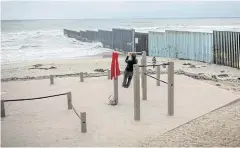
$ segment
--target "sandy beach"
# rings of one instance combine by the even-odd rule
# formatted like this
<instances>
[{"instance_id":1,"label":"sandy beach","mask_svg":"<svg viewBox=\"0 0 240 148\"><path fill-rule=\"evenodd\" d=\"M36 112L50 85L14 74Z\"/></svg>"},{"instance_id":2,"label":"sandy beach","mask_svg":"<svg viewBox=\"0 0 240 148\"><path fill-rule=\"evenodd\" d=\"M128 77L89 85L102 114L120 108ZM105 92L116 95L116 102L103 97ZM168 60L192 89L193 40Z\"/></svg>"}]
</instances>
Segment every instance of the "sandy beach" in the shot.
<instances>
[{"instance_id":1,"label":"sandy beach","mask_svg":"<svg viewBox=\"0 0 240 148\"><path fill-rule=\"evenodd\" d=\"M105 53L100 56L96 56L84 59L77 59L55 60L45 60L29 62L25 62L12 64L8 64L2 65L1 78L2 82L23 80L42 79L49 79L49 75L56 75L56 77L79 77L79 73L82 72L84 73L85 77L98 76L107 75L107 69L110 69L111 60L110 53ZM193 61L164 58L157 57L157 63L164 63L170 61L174 61L175 74L183 74L200 80L211 84L238 94L240 90L240 70L230 67ZM124 61L126 56L120 55L119 60L120 70L123 71L126 65ZM148 72L153 73L157 70L152 68L148 68ZM161 73L166 73L168 69L164 68L161 68ZM148 64L151 64L152 57L147 57ZM138 56L139 61L142 56Z\"/></svg>"},{"instance_id":2,"label":"sandy beach","mask_svg":"<svg viewBox=\"0 0 240 148\"><path fill-rule=\"evenodd\" d=\"M240 59L239 55L240 47L240 2L226 1L185 1L113 1L5 1L1 2L1 138L0 143L1 147L236 147L240 147ZM129 51L136 51L138 64L149 64L146 69L144 65L139 67L139 79L135 70L131 84L127 89L123 83L124 75L127 64L125 60ZM118 60L120 69L118 81L110 80L109 72L111 65L113 52L119 52ZM160 68L160 77L158 68L152 66L155 60L152 56L156 56L156 63ZM118 101L114 100L114 95L118 97Z\"/></svg>"},{"instance_id":3,"label":"sandy beach","mask_svg":"<svg viewBox=\"0 0 240 148\"><path fill-rule=\"evenodd\" d=\"M120 102L118 106L108 106L108 98L113 92L113 82L107 79L107 74L106 70L110 69L111 57L107 56L97 56L91 58L85 59L41 61L28 62L8 65L2 65L2 88L1 95L2 99L10 99L27 98L62 93L71 91L73 96L73 103L79 112L85 111L87 114L87 125L88 131L85 135L80 132L80 123L78 118L73 111L67 109L67 105L66 96L62 96L44 100L18 102L8 103L5 105L6 111L6 117L1 121L2 129L2 146L240 146L240 132L239 101L235 101L240 97L240 72L238 69L210 64L184 60L157 58L158 63L173 61L175 65L175 115L172 117L167 116L167 86L162 84L157 88L156 81L148 77L148 102L141 101L141 121L136 123L133 119L133 92L132 85L128 90L121 87L122 75L119 79L119 90ZM167 80L167 68L161 67L161 79ZM58 75L53 86L49 86L49 75ZM125 69L124 56L120 56L119 60L121 71ZM79 72L84 72L85 81L80 83ZM149 67L148 72L155 76L155 69ZM233 101L235 102L223 108L219 108ZM148 57L148 63L151 63L151 57Z\"/></svg>"}]
</instances>

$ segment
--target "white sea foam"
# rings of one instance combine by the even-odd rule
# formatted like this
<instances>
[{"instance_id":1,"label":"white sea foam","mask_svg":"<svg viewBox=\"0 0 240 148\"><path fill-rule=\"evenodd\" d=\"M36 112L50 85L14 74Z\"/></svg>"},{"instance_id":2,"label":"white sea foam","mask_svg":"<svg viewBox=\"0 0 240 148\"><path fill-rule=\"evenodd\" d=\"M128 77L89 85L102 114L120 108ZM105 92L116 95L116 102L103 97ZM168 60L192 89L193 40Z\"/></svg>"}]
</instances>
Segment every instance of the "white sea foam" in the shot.
<instances>
[{"instance_id":1,"label":"white sea foam","mask_svg":"<svg viewBox=\"0 0 240 148\"><path fill-rule=\"evenodd\" d=\"M22 32L10 33L2 33L2 56L1 61L3 64L6 63L17 62L42 59L59 59L64 58L85 57L95 55L104 52L108 51L108 49L102 48L102 43L86 43L75 40L64 36L62 30L53 30L45 31L37 30L35 31Z\"/></svg>"}]
</instances>

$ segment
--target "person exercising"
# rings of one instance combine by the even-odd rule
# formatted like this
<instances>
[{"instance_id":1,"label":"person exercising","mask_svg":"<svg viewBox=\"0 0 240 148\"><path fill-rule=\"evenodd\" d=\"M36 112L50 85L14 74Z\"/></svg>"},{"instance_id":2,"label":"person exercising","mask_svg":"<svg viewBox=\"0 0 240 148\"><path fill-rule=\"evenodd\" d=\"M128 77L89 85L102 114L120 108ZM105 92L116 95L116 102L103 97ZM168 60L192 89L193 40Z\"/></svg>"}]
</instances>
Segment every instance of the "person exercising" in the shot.
<instances>
[{"instance_id":1,"label":"person exercising","mask_svg":"<svg viewBox=\"0 0 240 148\"><path fill-rule=\"evenodd\" d=\"M138 63L138 60L136 58L136 54L134 53L129 52L127 58L126 56L125 62L127 63L127 67L125 69L124 73L124 77L122 86L125 88L128 88L130 85L133 74L133 65ZM129 56L131 56L131 58L129 61Z\"/></svg>"}]
</instances>

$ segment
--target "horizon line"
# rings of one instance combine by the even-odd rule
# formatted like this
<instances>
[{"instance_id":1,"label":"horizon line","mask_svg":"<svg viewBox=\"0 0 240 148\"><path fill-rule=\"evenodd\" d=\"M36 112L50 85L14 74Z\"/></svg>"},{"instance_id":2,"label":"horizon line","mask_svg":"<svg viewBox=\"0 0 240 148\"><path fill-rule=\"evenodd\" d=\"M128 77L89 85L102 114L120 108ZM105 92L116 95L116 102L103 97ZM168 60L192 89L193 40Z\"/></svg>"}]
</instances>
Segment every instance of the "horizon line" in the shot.
<instances>
[{"instance_id":1,"label":"horizon line","mask_svg":"<svg viewBox=\"0 0 240 148\"><path fill-rule=\"evenodd\" d=\"M143 18L145 17L141 18L79 18L63 19L65 18L61 19L53 19L55 18L47 19L4 19L2 20L1 18L1 21L27 21L42 20L113 20L128 19L208 19L213 18L211 19L217 18L215 19L220 18L240 18L240 16L238 17L169 17L153 18Z\"/></svg>"}]
</instances>

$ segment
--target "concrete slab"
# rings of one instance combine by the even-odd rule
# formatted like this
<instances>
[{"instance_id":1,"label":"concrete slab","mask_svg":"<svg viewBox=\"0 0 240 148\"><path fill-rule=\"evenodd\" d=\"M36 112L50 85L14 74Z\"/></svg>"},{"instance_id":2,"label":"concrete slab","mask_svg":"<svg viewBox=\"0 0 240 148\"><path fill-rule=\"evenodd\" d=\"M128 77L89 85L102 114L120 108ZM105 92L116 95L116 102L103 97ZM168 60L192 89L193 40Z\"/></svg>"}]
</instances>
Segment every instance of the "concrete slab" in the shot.
<instances>
[{"instance_id":1,"label":"concrete slab","mask_svg":"<svg viewBox=\"0 0 240 148\"><path fill-rule=\"evenodd\" d=\"M167 85L162 83L161 86L156 86L156 80L148 77L148 101L141 100L141 122L135 122L133 116L133 86L127 89L121 87L122 75L119 79L119 105L115 106L108 105L108 97L113 94L113 80L107 80L107 77L91 78L86 78L84 82L80 82L80 78L67 78L55 79L55 85L49 86L50 80L39 80L20 82L14 82L2 83L2 99L15 99L37 97L67 92L72 91L73 106L80 112L86 112L87 116L87 133L81 134L80 120L72 110L67 110L67 97L63 96L41 100L18 102L9 102L5 104L6 112L6 117L2 119L2 146L112 146L127 145L156 134L163 133L230 102L238 97L227 91L194 79L184 76L175 75L175 115L171 117L167 116ZM161 79L167 81L167 75L161 75Z\"/></svg>"}]
</instances>

